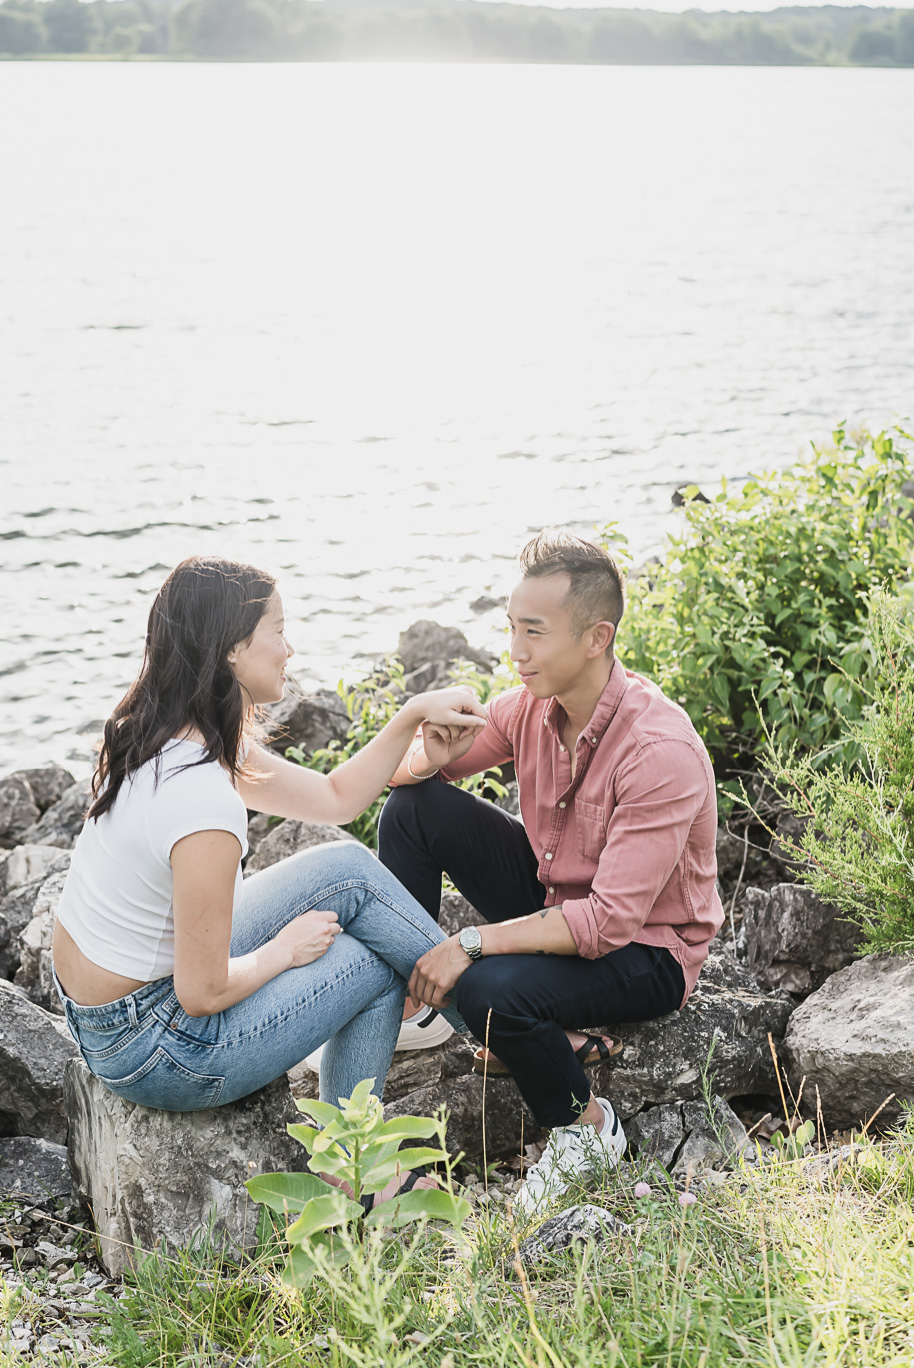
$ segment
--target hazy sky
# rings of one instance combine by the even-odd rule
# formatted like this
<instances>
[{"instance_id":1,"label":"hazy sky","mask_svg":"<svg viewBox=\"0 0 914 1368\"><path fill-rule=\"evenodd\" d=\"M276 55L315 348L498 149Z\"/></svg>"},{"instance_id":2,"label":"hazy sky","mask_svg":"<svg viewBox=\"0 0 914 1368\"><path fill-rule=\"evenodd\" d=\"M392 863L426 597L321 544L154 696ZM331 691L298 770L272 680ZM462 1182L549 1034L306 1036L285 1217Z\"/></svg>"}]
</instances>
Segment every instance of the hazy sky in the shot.
<instances>
[{"instance_id":1,"label":"hazy sky","mask_svg":"<svg viewBox=\"0 0 914 1368\"><path fill-rule=\"evenodd\" d=\"M690 9L699 9L716 12L721 11L749 11L758 12L782 7L783 0L728 0L683 0L614 0L584 0L507 0L507 3L540 5L559 9L574 8L604 8L611 7L631 9L646 9L670 12L683 12ZM886 0L886 5L880 7L899 8L910 8L913 0ZM838 5L843 0L831 0ZM809 0L814 7L817 0Z\"/></svg>"}]
</instances>

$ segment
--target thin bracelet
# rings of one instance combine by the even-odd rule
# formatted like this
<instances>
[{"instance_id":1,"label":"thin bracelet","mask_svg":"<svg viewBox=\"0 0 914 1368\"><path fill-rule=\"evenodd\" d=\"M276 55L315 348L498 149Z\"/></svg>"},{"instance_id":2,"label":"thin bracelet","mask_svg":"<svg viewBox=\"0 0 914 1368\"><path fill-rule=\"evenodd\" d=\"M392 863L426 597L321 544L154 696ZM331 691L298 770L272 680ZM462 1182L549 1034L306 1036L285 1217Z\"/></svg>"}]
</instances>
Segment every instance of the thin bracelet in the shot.
<instances>
[{"instance_id":1,"label":"thin bracelet","mask_svg":"<svg viewBox=\"0 0 914 1368\"><path fill-rule=\"evenodd\" d=\"M423 780L432 777L439 772L440 767L435 769L428 774L422 775L418 775L413 771L411 762L414 755L418 753L418 747L417 750L409 754L407 758L407 766L409 775L417 780Z\"/></svg>"}]
</instances>

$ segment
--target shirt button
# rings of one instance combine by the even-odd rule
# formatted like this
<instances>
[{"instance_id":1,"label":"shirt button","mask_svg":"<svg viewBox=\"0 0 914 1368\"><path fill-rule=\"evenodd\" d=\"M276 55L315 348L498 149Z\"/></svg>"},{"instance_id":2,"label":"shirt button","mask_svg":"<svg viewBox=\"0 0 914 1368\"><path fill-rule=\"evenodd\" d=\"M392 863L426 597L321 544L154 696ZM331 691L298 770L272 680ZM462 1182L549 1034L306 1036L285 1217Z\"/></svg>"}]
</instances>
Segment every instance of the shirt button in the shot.
<instances>
[{"instance_id":1,"label":"shirt button","mask_svg":"<svg viewBox=\"0 0 914 1368\"><path fill-rule=\"evenodd\" d=\"M558 805L560 809L565 809L567 805L565 801L560 801Z\"/></svg>"},{"instance_id":2,"label":"shirt button","mask_svg":"<svg viewBox=\"0 0 914 1368\"><path fill-rule=\"evenodd\" d=\"M545 857L546 860L549 861L553 858L553 856L551 852L546 852Z\"/></svg>"},{"instance_id":3,"label":"shirt button","mask_svg":"<svg viewBox=\"0 0 914 1368\"><path fill-rule=\"evenodd\" d=\"M589 737L591 745L596 745L597 743L597 738L593 737L591 737L590 739Z\"/></svg>"},{"instance_id":4,"label":"shirt button","mask_svg":"<svg viewBox=\"0 0 914 1368\"><path fill-rule=\"evenodd\" d=\"M566 749L566 748L563 743L559 745L559 750L564 753Z\"/></svg>"},{"instance_id":5,"label":"shirt button","mask_svg":"<svg viewBox=\"0 0 914 1368\"><path fill-rule=\"evenodd\" d=\"M548 890L548 891L550 895L554 895L555 891L555 888L550 886Z\"/></svg>"}]
</instances>

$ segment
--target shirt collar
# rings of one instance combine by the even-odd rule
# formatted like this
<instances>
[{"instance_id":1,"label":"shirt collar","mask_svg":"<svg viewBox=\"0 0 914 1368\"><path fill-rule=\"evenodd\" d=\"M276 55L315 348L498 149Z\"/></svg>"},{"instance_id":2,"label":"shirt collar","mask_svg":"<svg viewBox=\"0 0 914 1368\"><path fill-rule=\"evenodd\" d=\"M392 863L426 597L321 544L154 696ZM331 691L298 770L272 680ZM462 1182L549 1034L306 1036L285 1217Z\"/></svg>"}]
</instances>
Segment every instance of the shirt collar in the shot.
<instances>
[{"instance_id":1,"label":"shirt collar","mask_svg":"<svg viewBox=\"0 0 914 1368\"><path fill-rule=\"evenodd\" d=\"M614 659L609 678L589 722L581 734L581 739L585 739L594 747L598 744L614 716L629 684L625 671L617 659ZM556 698L552 697L546 703L543 715L544 724L553 735L560 738L561 721L564 717L564 710Z\"/></svg>"}]
</instances>

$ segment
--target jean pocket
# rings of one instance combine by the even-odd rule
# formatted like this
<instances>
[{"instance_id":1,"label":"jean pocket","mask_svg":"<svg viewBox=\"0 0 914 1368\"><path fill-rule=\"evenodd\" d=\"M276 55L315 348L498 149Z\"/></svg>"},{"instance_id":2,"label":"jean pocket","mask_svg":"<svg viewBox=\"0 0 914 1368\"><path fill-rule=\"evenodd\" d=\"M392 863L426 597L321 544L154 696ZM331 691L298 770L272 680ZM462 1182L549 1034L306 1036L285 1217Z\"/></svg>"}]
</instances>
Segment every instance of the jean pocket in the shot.
<instances>
[{"instance_id":1,"label":"jean pocket","mask_svg":"<svg viewBox=\"0 0 914 1368\"><path fill-rule=\"evenodd\" d=\"M163 1047L158 1047L141 1067L123 1078L112 1078L99 1074L100 1079L115 1093L126 1100L166 1111L189 1111L200 1110L217 1105L225 1084L225 1076L206 1075L190 1070L169 1055Z\"/></svg>"},{"instance_id":2,"label":"jean pocket","mask_svg":"<svg viewBox=\"0 0 914 1368\"><path fill-rule=\"evenodd\" d=\"M73 1019L68 1013L68 1020L77 1040L82 1054L88 1061L100 1061L112 1058L131 1046L137 1039L144 1028L142 1025L133 1025L129 1021L106 1027L99 1027L80 1020L77 1014Z\"/></svg>"}]
</instances>

